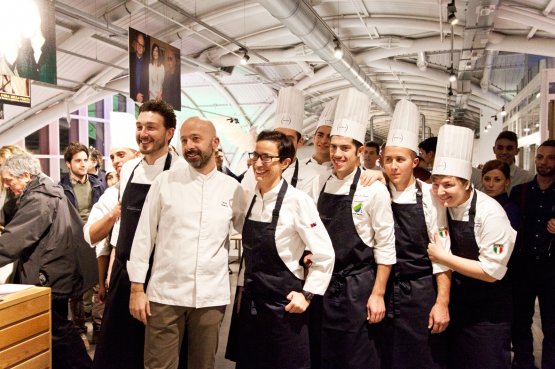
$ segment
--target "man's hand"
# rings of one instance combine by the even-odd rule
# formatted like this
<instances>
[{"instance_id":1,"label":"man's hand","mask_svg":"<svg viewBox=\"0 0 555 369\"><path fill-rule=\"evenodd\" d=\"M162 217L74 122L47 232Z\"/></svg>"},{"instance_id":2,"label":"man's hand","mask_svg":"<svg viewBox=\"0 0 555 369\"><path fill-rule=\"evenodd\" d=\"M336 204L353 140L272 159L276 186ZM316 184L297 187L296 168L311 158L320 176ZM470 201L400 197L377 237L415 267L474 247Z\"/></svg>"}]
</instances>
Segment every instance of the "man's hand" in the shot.
<instances>
[{"instance_id":1,"label":"man's hand","mask_svg":"<svg viewBox=\"0 0 555 369\"><path fill-rule=\"evenodd\" d=\"M368 315L366 320L370 323L378 323L384 319L386 310L385 307L384 299L383 295L370 294L372 295L368 298L367 309Z\"/></svg>"},{"instance_id":2,"label":"man's hand","mask_svg":"<svg viewBox=\"0 0 555 369\"><path fill-rule=\"evenodd\" d=\"M131 315L136 319L140 321L145 325L147 324L147 316L151 316L149 302L148 298L145 293L143 288L143 284L136 283L132 283L131 290L129 307Z\"/></svg>"},{"instance_id":3,"label":"man's hand","mask_svg":"<svg viewBox=\"0 0 555 369\"><path fill-rule=\"evenodd\" d=\"M377 180L383 182L381 183L386 184L386 181L382 171L380 170L375 170L365 169L361 174L360 178L360 182L363 186L367 187L369 186Z\"/></svg>"},{"instance_id":4,"label":"man's hand","mask_svg":"<svg viewBox=\"0 0 555 369\"><path fill-rule=\"evenodd\" d=\"M551 218L548 222L547 225L547 229L549 233L554 234L555 234L555 218Z\"/></svg>"},{"instance_id":5,"label":"man's hand","mask_svg":"<svg viewBox=\"0 0 555 369\"><path fill-rule=\"evenodd\" d=\"M106 285L103 283L99 283L98 296L99 299L101 303L104 303L106 298L106 294L107 290L106 289Z\"/></svg>"},{"instance_id":6,"label":"man's hand","mask_svg":"<svg viewBox=\"0 0 555 369\"><path fill-rule=\"evenodd\" d=\"M119 201L110 212L110 217L116 220L120 218L121 214L121 204Z\"/></svg>"},{"instance_id":7,"label":"man's hand","mask_svg":"<svg viewBox=\"0 0 555 369\"><path fill-rule=\"evenodd\" d=\"M292 313L301 313L305 312L308 307L310 302L306 300L303 294L299 292L292 291L288 294L287 298L290 302L285 308L286 311Z\"/></svg>"},{"instance_id":8,"label":"man's hand","mask_svg":"<svg viewBox=\"0 0 555 369\"><path fill-rule=\"evenodd\" d=\"M436 301L430 312L429 317L428 329L431 329L431 334L440 333L445 331L449 323L450 319L448 305L444 303L438 302Z\"/></svg>"},{"instance_id":9,"label":"man's hand","mask_svg":"<svg viewBox=\"0 0 555 369\"><path fill-rule=\"evenodd\" d=\"M445 250L441 238L438 234L435 234L435 242L433 243L429 243L427 251L429 257L432 262L441 263L442 263L444 259L448 254Z\"/></svg>"}]
</instances>

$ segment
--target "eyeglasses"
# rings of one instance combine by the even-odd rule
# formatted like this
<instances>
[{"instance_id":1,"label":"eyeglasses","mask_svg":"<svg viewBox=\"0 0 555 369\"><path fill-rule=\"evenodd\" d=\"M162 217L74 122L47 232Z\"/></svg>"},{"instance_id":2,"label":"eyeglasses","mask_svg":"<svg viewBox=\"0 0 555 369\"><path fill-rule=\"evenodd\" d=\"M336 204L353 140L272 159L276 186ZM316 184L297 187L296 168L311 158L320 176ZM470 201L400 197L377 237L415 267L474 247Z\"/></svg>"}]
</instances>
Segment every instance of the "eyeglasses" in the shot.
<instances>
[{"instance_id":1,"label":"eyeglasses","mask_svg":"<svg viewBox=\"0 0 555 369\"><path fill-rule=\"evenodd\" d=\"M271 155L265 154L260 154L256 152L250 152L252 153L248 153L249 159L250 159L254 162L253 163L257 161L260 158L263 163L268 163L272 162L272 159L276 158L280 158L280 156Z\"/></svg>"}]
</instances>

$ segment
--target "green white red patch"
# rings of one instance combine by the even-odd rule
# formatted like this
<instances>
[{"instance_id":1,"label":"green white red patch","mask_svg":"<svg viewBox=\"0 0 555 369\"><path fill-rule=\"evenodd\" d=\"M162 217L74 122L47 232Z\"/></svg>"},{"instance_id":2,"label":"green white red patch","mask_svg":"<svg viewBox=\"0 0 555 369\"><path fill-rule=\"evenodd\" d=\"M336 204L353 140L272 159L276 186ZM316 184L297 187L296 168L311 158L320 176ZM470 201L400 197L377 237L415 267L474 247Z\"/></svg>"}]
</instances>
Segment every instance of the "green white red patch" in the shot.
<instances>
[{"instance_id":1,"label":"green white red patch","mask_svg":"<svg viewBox=\"0 0 555 369\"><path fill-rule=\"evenodd\" d=\"M493 250L495 254L501 254L503 252L504 248L505 247L501 244L494 244L493 246Z\"/></svg>"}]
</instances>

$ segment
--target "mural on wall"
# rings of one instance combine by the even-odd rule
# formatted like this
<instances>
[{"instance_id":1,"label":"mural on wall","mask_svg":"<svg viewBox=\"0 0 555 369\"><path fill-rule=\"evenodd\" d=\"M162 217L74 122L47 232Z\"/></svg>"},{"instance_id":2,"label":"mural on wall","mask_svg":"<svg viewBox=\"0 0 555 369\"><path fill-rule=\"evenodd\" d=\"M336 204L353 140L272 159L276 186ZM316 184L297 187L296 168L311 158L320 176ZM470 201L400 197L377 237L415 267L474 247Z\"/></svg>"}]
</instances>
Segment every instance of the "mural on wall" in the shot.
<instances>
[{"instance_id":1,"label":"mural on wall","mask_svg":"<svg viewBox=\"0 0 555 369\"><path fill-rule=\"evenodd\" d=\"M165 101L172 105L175 110L181 111L180 50L168 44L132 28L129 28L129 67L130 95L133 100L139 103L152 99L160 99Z\"/></svg>"}]
</instances>

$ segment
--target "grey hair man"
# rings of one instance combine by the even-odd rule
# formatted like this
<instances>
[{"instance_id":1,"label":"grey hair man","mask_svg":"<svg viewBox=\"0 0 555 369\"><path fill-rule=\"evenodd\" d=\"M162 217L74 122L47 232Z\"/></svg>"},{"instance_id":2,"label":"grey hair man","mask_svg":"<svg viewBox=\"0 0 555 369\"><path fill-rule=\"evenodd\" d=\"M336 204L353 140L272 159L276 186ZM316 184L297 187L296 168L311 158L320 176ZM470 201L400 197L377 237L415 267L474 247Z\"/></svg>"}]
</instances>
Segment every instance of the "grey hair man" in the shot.
<instances>
[{"instance_id":1,"label":"grey hair man","mask_svg":"<svg viewBox=\"0 0 555 369\"><path fill-rule=\"evenodd\" d=\"M18 260L18 265L15 275L15 283L30 284L52 288L52 332L53 368L91 368L91 360L88 356L84 344L72 323L68 319L68 299L77 295L94 285L96 274L94 268L94 251L86 245L83 236L80 217L76 210L68 201L61 187L55 184L49 177L42 173L39 161L29 153L13 155L7 159L0 169L4 186L10 189L18 198L15 214L0 237L0 266Z\"/></svg>"}]
</instances>

